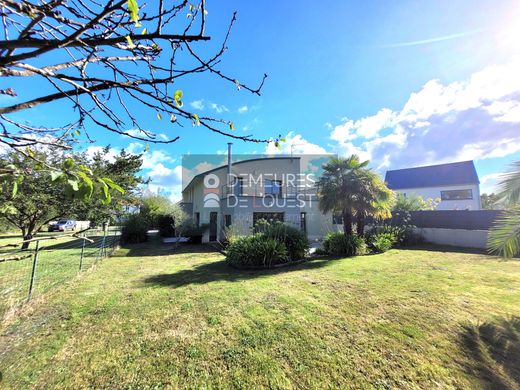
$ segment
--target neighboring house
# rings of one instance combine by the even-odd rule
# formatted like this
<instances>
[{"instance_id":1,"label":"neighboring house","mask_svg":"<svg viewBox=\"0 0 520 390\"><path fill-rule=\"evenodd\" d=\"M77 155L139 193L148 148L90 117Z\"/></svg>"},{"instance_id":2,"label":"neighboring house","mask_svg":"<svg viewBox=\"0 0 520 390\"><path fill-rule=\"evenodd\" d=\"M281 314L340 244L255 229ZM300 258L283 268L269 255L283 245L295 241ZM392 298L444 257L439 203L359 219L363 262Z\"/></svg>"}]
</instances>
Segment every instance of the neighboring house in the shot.
<instances>
[{"instance_id":1,"label":"neighboring house","mask_svg":"<svg viewBox=\"0 0 520 390\"><path fill-rule=\"evenodd\" d=\"M214 241L223 239L226 227L232 225L238 234L249 234L259 219L278 220L305 231L311 240L321 238L328 232L337 229L331 214L325 215L319 211L314 178L302 172L300 157L269 157L234 162L199 174L192 179L182 192L182 203L186 212L199 224L209 224L209 228L202 241Z\"/></svg>"},{"instance_id":2,"label":"neighboring house","mask_svg":"<svg viewBox=\"0 0 520 390\"><path fill-rule=\"evenodd\" d=\"M481 210L481 204L479 184L479 179L473 161L460 162L428 166L395 170L386 171L385 182L389 188L406 196L419 195L424 199L432 198L441 200L437 207L437 210Z\"/></svg>"}]
</instances>

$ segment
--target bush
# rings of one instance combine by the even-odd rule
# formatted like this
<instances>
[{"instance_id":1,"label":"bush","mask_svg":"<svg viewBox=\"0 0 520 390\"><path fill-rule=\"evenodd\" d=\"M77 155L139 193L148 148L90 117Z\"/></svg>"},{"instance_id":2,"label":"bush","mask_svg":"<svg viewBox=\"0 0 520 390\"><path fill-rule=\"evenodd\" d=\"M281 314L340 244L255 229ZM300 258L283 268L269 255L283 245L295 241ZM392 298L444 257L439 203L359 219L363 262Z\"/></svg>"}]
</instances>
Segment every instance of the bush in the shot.
<instances>
[{"instance_id":1,"label":"bush","mask_svg":"<svg viewBox=\"0 0 520 390\"><path fill-rule=\"evenodd\" d=\"M309 243L305 233L300 230L277 221L267 225L263 230L266 237L274 239L284 244L286 247L290 260L299 260L304 258L309 248Z\"/></svg>"},{"instance_id":2,"label":"bush","mask_svg":"<svg viewBox=\"0 0 520 390\"><path fill-rule=\"evenodd\" d=\"M276 264L285 263L289 261L289 256L286 248L284 244L274 239L266 237L264 234L255 234L257 235L236 238L228 247L226 260L230 265L237 266L248 266L269 268Z\"/></svg>"},{"instance_id":3,"label":"bush","mask_svg":"<svg viewBox=\"0 0 520 390\"><path fill-rule=\"evenodd\" d=\"M370 237L378 234L387 233L393 235L395 238L394 244L400 246L405 246L417 244L421 241L421 237L415 233L415 226L409 223L410 221L409 213L395 213L395 220L390 224L385 222L377 224L371 228L367 235Z\"/></svg>"},{"instance_id":4,"label":"bush","mask_svg":"<svg viewBox=\"0 0 520 390\"><path fill-rule=\"evenodd\" d=\"M145 242L148 238L147 233L148 227L146 219L142 215L138 214L130 214L127 218L123 225L121 236L121 242L124 244L131 244Z\"/></svg>"},{"instance_id":5,"label":"bush","mask_svg":"<svg viewBox=\"0 0 520 390\"><path fill-rule=\"evenodd\" d=\"M387 251L392 248L392 246L396 243L397 237L392 233L379 233L370 237L370 245L369 245L373 252L378 253L383 253Z\"/></svg>"},{"instance_id":6,"label":"bush","mask_svg":"<svg viewBox=\"0 0 520 390\"><path fill-rule=\"evenodd\" d=\"M360 255L366 253L366 246L365 242L363 238L356 235L346 235L341 232L330 232L325 236L323 244L324 245L324 249L329 255L334 256L343 256L347 257L356 255Z\"/></svg>"},{"instance_id":7,"label":"bush","mask_svg":"<svg viewBox=\"0 0 520 390\"><path fill-rule=\"evenodd\" d=\"M161 215L157 217L157 226L159 231L159 235L162 237L173 237L175 234L175 230L174 226L175 222L174 218L170 215Z\"/></svg>"}]
</instances>

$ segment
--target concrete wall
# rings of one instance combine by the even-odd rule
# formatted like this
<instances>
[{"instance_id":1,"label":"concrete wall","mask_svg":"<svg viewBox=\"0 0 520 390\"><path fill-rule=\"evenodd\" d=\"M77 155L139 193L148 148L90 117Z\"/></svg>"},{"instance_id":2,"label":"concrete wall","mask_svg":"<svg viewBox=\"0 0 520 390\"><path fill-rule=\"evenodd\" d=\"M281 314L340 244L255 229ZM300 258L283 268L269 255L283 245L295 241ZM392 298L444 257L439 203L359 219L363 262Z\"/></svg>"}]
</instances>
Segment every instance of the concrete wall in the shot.
<instances>
[{"instance_id":1,"label":"concrete wall","mask_svg":"<svg viewBox=\"0 0 520 390\"><path fill-rule=\"evenodd\" d=\"M448 186L438 187L430 187L420 188L402 189L396 190L396 192L403 193L408 196L415 195L419 195L424 199L433 198L431 199L441 198L441 191L450 190L454 190L471 189L472 191L473 199L465 200L443 200L437 205L437 210L480 210L481 208L480 193L479 186L474 184L469 184L467 185Z\"/></svg>"},{"instance_id":2,"label":"concrete wall","mask_svg":"<svg viewBox=\"0 0 520 390\"><path fill-rule=\"evenodd\" d=\"M426 242L441 245L459 246L460 247L485 249L487 245L488 230L472 230L454 229L432 228L416 228L416 233L420 234Z\"/></svg>"}]
</instances>

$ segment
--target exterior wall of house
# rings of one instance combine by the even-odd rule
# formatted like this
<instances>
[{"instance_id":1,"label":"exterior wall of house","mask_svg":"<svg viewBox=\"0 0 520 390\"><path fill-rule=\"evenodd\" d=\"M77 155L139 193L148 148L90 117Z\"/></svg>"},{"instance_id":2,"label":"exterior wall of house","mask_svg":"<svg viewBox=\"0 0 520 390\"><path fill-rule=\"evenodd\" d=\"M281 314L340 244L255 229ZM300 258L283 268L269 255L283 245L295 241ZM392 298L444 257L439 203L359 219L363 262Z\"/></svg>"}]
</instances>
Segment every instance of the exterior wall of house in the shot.
<instances>
[{"instance_id":1,"label":"exterior wall of house","mask_svg":"<svg viewBox=\"0 0 520 390\"><path fill-rule=\"evenodd\" d=\"M251 231L253 224L253 212L283 212L285 223L300 228L300 209L296 204L296 200L288 195L296 193L300 176L300 163L298 158L292 159L288 158L280 159L274 158L272 159L247 161L232 165L232 175L243 179L243 184L240 193L233 192L236 196L227 197L229 190L227 186L227 166L222 167L210 173L217 177L215 190L218 194L220 204L216 207L208 207L208 203L204 204L204 197L207 191L203 178L196 178L183 193L183 202L189 205L185 208L193 210L190 216L194 217L196 213L200 213L200 224L209 224L211 212L217 212L217 238L222 240L225 224L225 215L230 215L231 223L239 234L247 234ZM281 193L280 197L265 196L265 180L282 180ZM209 231L206 231L202 241L209 242Z\"/></svg>"},{"instance_id":2,"label":"exterior wall of house","mask_svg":"<svg viewBox=\"0 0 520 390\"><path fill-rule=\"evenodd\" d=\"M431 198L434 199L438 198L441 199L441 191L472 189L472 199L462 200L441 200L437 207L437 210L481 210L480 192L478 184L469 184L467 185L448 186L438 187L412 188L410 189L399 189L395 191L409 196L414 195L418 195L425 199Z\"/></svg>"}]
</instances>

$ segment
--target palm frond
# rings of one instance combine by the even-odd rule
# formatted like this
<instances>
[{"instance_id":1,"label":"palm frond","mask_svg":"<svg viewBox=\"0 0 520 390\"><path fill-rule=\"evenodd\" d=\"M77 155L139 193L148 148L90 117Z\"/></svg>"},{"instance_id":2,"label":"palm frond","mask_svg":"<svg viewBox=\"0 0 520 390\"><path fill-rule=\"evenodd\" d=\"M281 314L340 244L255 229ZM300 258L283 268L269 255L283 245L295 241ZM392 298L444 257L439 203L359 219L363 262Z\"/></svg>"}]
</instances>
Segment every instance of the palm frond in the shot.
<instances>
[{"instance_id":1,"label":"palm frond","mask_svg":"<svg viewBox=\"0 0 520 390\"><path fill-rule=\"evenodd\" d=\"M496 225L489 231L488 240L488 252L499 255L506 258L510 258L520 253L520 206L515 206L507 211L504 216L497 220Z\"/></svg>"},{"instance_id":2,"label":"palm frond","mask_svg":"<svg viewBox=\"0 0 520 390\"><path fill-rule=\"evenodd\" d=\"M520 204L520 161L516 161L516 162L512 164L512 168L510 172L506 173L501 176L501 180L499 184L499 196L501 200L505 201L505 203L509 205Z\"/></svg>"}]
</instances>

